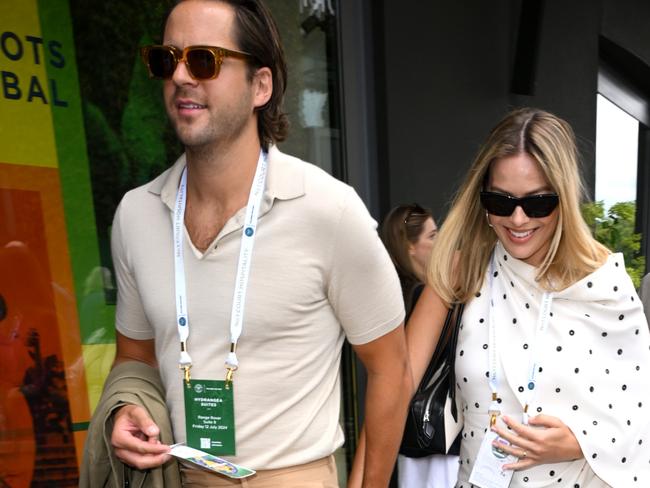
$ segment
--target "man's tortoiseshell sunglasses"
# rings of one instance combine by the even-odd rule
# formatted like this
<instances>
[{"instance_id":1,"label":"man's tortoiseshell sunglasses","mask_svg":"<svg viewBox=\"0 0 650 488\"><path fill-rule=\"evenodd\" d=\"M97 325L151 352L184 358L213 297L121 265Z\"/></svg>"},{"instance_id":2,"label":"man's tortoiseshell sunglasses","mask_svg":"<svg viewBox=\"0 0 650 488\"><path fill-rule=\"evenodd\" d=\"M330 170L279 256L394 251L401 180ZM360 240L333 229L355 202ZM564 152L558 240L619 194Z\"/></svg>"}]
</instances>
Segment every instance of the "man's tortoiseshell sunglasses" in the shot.
<instances>
[{"instance_id":1,"label":"man's tortoiseshell sunglasses","mask_svg":"<svg viewBox=\"0 0 650 488\"><path fill-rule=\"evenodd\" d=\"M190 75L197 80L207 80L217 78L224 57L232 57L242 59L251 58L250 54L220 47L199 45L186 47L182 50L174 46L166 45L149 45L141 48L141 56L151 78L169 80L173 75L179 62L184 61Z\"/></svg>"}]
</instances>

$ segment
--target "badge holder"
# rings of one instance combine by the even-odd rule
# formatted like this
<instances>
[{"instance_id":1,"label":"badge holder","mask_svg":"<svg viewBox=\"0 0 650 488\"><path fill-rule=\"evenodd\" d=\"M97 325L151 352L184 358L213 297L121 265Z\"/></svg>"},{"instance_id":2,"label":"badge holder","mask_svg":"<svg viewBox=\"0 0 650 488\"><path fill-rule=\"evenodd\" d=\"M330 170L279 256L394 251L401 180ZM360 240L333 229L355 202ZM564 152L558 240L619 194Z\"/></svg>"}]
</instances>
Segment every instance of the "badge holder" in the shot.
<instances>
[{"instance_id":1,"label":"badge holder","mask_svg":"<svg viewBox=\"0 0 650 488\"><path fill-rule=\"evenodd\" d=\"M494 432L488 430L484 438L469 479L470 483L481 488L506 488L510 485L512 477L514 473L512 470L503 470L504 465L516 462L518 458L508 454L497 447L493 446L493 442L509 445L507 441L501 438Z\"/></svg>"},{"instance_id":2,"label":"badge holder","mask_svg":"<svg viewBox=\"0 0 650 488\"><path fill-rule=\"evenodd\" d=\"M234 405L234 393L232 381L193 379L189 379L185 384L184 392L185 410L186 440L189 446L205 451L213 455L236 455L235 438Z\"/></svg>"}]
</instances>

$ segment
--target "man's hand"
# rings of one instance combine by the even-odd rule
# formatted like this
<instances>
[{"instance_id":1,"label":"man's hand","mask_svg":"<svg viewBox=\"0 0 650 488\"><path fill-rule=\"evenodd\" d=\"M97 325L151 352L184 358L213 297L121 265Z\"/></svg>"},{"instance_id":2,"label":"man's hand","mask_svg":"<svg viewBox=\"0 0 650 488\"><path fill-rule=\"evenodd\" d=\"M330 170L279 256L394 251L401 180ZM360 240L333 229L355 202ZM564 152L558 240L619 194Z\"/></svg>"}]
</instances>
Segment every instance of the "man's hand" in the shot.
<instances>
[{"instance_id":1,"label":"man's hand","mask_svg":"<svg viewBox=\"0 0 650 488\"><path fill-rule=\"evenodd\" d=\"M152 468L162 465L170 459L169 446L162 444L159 439L159 429L143 407L135 405L124 405L114 415L114 424L111 441L116 456L123 462L140 470Z\"/></svg>"},{"instance_id":2,"label":"man's hand","mask_svg":"<svg viewBox=\"0 0 650 488\"><path fill-rule=\"evenodd\" d=\"M116 457L126 464L139 469L148 469L162 465L170 459L169 446L162 444L159 439L160 430L143 407L135 405L125 405L116 410L113 416L114 423L111 437L111 441ZM114 365L131 360L140 361L153 367L158 367L155 355L155 344L153 340L140 340L130 339L117 331L116 336L116 354Z\"/></svg>"},{"instance_id":3,"label":"man's hand","mask_svg":"<svg viewBox=\"0 0 650 488\"><path fill-rule=\"evenodd\" d=\"M521 470L527 469L537 465L555 463L575 460L584 457L574 433L558 418L547 415L538 415L529 419L529 424L525 425L515 421L509 417L503 416L502 420L511 430L496 426L492 429L502 438L511 443L510 447L499 443L496 447L519 458L518 462L502 466L504 469Z\"/></svg>"}]
</instances>

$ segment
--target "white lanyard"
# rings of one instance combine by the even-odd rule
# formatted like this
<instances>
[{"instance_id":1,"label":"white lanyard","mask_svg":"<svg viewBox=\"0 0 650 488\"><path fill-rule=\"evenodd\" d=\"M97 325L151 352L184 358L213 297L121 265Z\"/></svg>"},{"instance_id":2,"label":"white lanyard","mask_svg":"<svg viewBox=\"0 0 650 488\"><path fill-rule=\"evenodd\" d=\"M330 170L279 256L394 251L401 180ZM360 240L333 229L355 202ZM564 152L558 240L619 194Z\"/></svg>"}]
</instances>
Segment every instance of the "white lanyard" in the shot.
<instances>
[{"instance_id":1,"label":"white lanyard","mask_svg":"<svg viewBox=\"0 0 650 488\"><path fill-rule=\"evenodd\" d=\"M266 152L260 151L258 162L246 209L240 248L232 307L230 326L231 348L226 360L226 367L228 371L226 379L226 387L232 380L232 375L239 365L236 353L236 346L243 329L243 318L247 288L258 219L265 185L268 164ZM183 247L183 231L186 197L187 176L185 167L182 173L175 204L173 223L174 246L175 283L177 326L181 349L179 366L184 372L186 382L191 378L189 372L193 362L187 350L187 341L189 334L189 323Z\"/></svg>"},{"instance_id":2,"label":"white lanyard","mask_svg":"<svg viewBox=\"0 0 650 488\"><path fill-rule=\"evenodd\" d=\"M523 423L528 425L528 409L533 399L536 386L536 377L539 365L538 354L542 339L548 328L553 298L553 294L549 292L544 292L541 301L540 312L538 317L535 336L529 356L528 379L526 386L524 401ZM498 392L499 380L497 374L498 359L497 342L497 330L494 318L495 296L494 280L496 272L495 259L494 254L491 260L489 280L490 288L489 319L489 344L488 348L489 374L489 383L492 394L492 401L488 410L491 425L495 424L496 418L500 412L498 401Z\"/></svg>"}]
</instances>

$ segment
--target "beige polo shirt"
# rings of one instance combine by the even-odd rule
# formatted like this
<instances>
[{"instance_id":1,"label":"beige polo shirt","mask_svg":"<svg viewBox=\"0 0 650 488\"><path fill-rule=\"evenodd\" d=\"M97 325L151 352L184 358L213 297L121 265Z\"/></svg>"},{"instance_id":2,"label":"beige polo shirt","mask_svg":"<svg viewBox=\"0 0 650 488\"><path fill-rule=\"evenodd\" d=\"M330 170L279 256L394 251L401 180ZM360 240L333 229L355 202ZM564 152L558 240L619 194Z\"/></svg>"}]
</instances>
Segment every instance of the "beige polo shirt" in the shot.
<instances>
[{"instance_id":1,"label":"beige polo shirt","mask_svg":"<svg viewBox=\"0 0 650 488\"><path fill-rule=\"evenodd\" d=\"M234 390L237 455L231 460L256 469L273 469L309 462L329 455L344 442L339 424L341 347L345 337L353 344L365 344L395 329L404 318L402 297L396 272L376 232L376 224L353 189L314 166L270 148L267 180L257 231L245 307L243 330L237 349L240 366L235 375ZM177 188L185 161L184 155L168 170L148 184L127 193L117 209L113 225L112 248L118 286L116 329L129 338L154 340L177 443L186 439L181 374L178 368L179 346L175 307L172 214ZM192 377L199 379L224 379L229 342L231 307L245 208L230 219L204 254L195 248L185 233L185 261L190 331L187 347L193 360Z\"/></svg>"}]
</instances>

